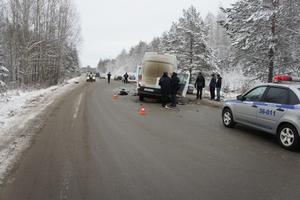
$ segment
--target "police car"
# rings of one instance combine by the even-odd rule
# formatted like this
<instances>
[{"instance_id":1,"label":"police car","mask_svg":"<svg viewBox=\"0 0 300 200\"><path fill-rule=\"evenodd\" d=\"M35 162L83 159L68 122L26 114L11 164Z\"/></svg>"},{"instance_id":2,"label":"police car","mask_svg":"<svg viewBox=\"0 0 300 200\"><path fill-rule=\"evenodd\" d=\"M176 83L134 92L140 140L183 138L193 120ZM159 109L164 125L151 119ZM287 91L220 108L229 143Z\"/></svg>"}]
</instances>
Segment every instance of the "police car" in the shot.
<instances>
[{"instance_id":1,"label":"police car","mask_svg":"<svg viewBox=\"0 0 300 200\"><path fill-rule=\"evenodd\" d=\"M243 124L276 135L279 143L284 148L290 150L295 149L300 146L300 78L284 75L277 75L274 79L276 83L265 84L255 87L244 94L239 96L235 99L225 101L222 113L223 126L231 128L237 123Z\"/></svg>"}]
</instances>

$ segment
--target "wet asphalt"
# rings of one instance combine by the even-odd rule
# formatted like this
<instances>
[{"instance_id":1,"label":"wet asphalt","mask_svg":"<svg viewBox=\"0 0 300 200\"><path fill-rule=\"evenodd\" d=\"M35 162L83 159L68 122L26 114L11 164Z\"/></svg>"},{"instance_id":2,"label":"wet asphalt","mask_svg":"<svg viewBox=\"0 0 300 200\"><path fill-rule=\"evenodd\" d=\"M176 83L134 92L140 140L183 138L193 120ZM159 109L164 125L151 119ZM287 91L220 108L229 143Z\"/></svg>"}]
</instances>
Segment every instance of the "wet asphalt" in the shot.
<instances>
[{"instance_id":1,"label":"wet asphalt","mask_svg":"<svg viewBox=\"0 0 300 200\"><path fill-rule=\"evenodd\" d=\"M244 127L238 126L234 129L228 129L223 127L221 119L221 112L219 108L193 104L180 106L178 111L162 109L158 103L148 101L144 103L146 116L139 115L141 104L136 96L124 96L112 100L113 92L117 88L122 87L122 83L113 81L109 86L103 79L94 83L81 83L77 89L69 92L58 100L52 108L47 111L52 113L45 119L43 128L38 132L30 149L26 152L16 168L12 173L0 193L0 200L135 200L197 200L201 199L214 200L231 200L236 199L267 200L295 200L300 199L300 153L283 150L277 144L273 136Z\"/></svg>"}]
</instances>

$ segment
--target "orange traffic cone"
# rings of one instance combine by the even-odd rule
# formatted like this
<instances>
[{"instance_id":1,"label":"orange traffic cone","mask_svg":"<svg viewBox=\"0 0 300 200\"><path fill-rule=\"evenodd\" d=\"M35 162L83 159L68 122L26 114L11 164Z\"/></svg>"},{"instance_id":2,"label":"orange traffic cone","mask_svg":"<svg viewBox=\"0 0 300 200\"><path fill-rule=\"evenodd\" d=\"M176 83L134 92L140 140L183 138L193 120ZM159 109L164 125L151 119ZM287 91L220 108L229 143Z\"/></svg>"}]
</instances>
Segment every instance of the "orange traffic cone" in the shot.
<instances>
[{"instance_id":1,"label":"orange traffic cone","mask_svg":"<svg viewBox=\"0 0 300 200\"><path fill-rule=\"evenodd\" d=\"M139 112L139 115L145 116L146 114L145 108L142 104Z\"/></svg>"},{"instance_id":2,"label":"orange traffic cone","mask_svg":"<svg viewBox=\"0 0 300 200\"><path fill-rule=\"evenodd\" d=\"M114 94L116 95L113 95L112 99L115 100L119 99L118 98L118 95Z\"/></svg>"}]
</instances>

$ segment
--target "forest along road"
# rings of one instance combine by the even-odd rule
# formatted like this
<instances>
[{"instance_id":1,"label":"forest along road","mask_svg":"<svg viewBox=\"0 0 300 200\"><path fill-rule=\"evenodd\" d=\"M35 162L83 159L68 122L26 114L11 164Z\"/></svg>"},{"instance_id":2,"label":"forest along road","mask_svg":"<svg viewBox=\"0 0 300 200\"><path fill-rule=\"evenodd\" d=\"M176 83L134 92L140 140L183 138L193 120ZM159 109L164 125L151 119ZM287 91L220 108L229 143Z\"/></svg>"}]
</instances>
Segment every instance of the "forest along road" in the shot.
<instances>
[{"instance_id":1,"label":"forest along road","mask_svg":"<svg viewBox=\"0 0 300 200\"><path fill-rule=\"evenodd\" d=\"M197 105L180 106L180 112L162 109L158 103L144 103L147 115L141 117L138 113L140 105L135 96L125 96L112 101L113 90L121 85L121 82L113 82L110 86L103 80L94 83L86 83L82 86L67 94L53 109L44 126L37 135L34 144L25 154L18 166L2 189L0 195L0 200L110 200L140 200L149 199L153 200L184 199L194 200L205 199L257 199L299 199L300 193L299 187L300 179L300 153L282 150L274 141L273 137L266 134L241 127L234 129L224 128L221 122L221 109Z\"/></svg>"}]
</instances>

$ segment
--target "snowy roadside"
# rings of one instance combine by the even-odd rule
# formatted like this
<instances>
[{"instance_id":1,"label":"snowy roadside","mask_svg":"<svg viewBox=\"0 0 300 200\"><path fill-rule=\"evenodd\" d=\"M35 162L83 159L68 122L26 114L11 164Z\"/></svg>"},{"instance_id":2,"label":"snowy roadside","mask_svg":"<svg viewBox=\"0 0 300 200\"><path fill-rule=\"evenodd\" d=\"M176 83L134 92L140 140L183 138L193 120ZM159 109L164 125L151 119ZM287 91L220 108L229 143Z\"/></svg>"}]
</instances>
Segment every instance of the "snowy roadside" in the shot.
<instances>
[{"instance_id":1,"label":"snowy roadside","mask_svg":"<svg viewBox=\"0 0 300 200\"><path fill-rule=\"evenodd\" d=\"M54 102L55 99L62 95L66 92L71 90L77 87L79 82L83 77L78 77L65 81L62 85L54 86L44 89L24 92L8 91L8 101L5 97L0 98L0 185L2 184L5 178L8 173L13 167L15 163L20 157L22 152L30 146L31 139L34 133L27 131L27 125L37 117L43 111L47 108L47 106Z\"/></svg>"}]
</instances>

